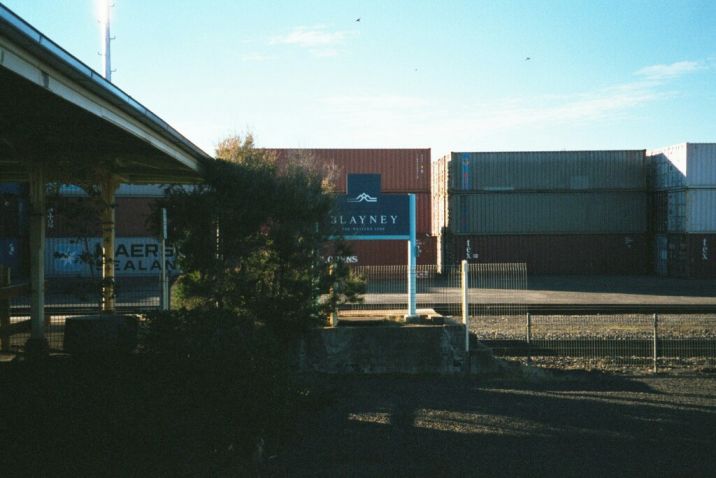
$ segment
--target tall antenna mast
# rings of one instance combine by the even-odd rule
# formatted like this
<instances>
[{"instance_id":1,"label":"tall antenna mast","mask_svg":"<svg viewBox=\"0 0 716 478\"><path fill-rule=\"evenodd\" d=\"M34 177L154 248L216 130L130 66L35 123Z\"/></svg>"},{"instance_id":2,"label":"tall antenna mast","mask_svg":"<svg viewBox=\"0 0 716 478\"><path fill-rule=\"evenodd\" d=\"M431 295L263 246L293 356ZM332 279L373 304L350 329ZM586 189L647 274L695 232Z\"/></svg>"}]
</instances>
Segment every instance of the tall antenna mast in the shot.
<instances>
[{"instance_id":1,"label":"tall antenna mast","mask_svg":"<svg viewBox=\"0 0 716 478\"><path fill-rule=\"evenodd\" d=\"M112 69L111 66L111 42L114 38L110 35L111 9L114 5L111 2L111 0L103 0L104 16L104 23L103 54L102 52L103 60L103 64L104 76L106 80L111 82Z\"/></svg>"}]
</instances>

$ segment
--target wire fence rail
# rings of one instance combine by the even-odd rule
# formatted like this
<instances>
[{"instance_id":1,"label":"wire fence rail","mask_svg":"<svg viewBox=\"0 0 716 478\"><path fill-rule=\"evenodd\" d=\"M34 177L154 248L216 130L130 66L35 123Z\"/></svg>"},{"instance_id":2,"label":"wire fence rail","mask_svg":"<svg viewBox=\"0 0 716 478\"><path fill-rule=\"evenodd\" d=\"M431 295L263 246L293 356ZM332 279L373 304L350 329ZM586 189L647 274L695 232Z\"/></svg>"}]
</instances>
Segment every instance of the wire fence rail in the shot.
<instances>
[{"instance_id":1,"label":"wire fence rail","mask_svg":"<svg viewBox=\"0 0 716 478\"><path fill-rule=\"evenodd\" d=\"M525 264L471 264L466 267L467 285L465 292L468 329L473 341L479 341L492 349L495 355L543 366L573 368L668 370L677 368L704 369L716 367L716 314L710 313L575 313L530 313L528 305L515 300L515 295L529 288ZM91 285L63 279L48 281L46 301L46 331L51 350L62 351L65 320L69 317L97 313L99 309L98 295ZM457 322L463 322L462 267L416 266L417 309L427 309ZM407 310L407 266L363 266L353 268L354 272L364 279L366 289L362 302L343 305L338 316L348 311ZM117 308L119 312L142 313L160 308L161 284L157 278L130 279L117 282ZM26 294L11 298L7 324L19 328L10 336L0 336L0 345L4 351L21 351L30 333L17 326L29 320L29 299Z\"/></svg>"}]
</instances>

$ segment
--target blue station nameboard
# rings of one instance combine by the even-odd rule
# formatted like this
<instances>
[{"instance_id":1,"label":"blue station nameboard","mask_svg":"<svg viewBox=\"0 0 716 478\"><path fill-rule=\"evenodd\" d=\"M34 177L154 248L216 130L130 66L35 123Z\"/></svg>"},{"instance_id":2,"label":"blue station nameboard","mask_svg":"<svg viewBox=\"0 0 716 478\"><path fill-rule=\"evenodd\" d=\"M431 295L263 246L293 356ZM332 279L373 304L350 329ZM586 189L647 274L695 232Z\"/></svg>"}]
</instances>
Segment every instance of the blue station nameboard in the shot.
<instances>
[{"instance_id":1,"label":"blue station nameboard","mask_svg":"<svg viewBox=\"0 0 716 478\"><path fill-rule=\"evenodd\" d=\"M331 215L331 224L337 228L336 233L348 239L401 239L408 240L410 236L410 204L408 195L384 195L380 194L381 179L379 174L349 174L347 178L347 194L336 197L334 212Z\"/></svg>"}]
</instances>

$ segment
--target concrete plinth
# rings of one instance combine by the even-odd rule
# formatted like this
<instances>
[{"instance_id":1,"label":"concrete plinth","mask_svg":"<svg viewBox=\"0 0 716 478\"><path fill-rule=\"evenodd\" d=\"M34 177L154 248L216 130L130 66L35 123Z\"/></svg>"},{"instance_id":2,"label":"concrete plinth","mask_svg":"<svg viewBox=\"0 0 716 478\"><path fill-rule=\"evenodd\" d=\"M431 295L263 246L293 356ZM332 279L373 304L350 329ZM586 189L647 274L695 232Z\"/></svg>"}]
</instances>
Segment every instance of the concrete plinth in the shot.
<instances>
[{"instance_id":1,"label":"concrete plinth","mask_svg":"<svg viewBox=\"0 0 716 478\"><path fill-rule=\"evenodd\" d=\"M326 373L412 373L458 374L464 372L465 355L464 350L464 325L426 326L407 326L344 327L312 329L306 333L301 342L297 357L299 368L304 371L314 371Z\"/></svg>"},{"instance_id":2,"label":"concrete plinth","mask_svg":"<svg viewBox=\"0 0 716 478\"><path fill-rule=\"evenodd\" d=\"M113 353L129 353L137 347L137 318L131 315L101 314L68 318L65 323L64 346L64 351L71 354L78 355Z\"/></svg>"}]
</instances>

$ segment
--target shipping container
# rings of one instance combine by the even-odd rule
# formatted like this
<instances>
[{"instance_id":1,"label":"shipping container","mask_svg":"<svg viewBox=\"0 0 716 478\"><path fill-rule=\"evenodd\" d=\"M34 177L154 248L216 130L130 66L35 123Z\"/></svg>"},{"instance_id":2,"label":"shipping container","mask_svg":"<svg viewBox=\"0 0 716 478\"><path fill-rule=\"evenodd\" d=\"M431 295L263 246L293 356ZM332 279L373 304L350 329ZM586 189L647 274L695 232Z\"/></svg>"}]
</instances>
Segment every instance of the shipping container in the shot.
<instances>
[{"instance_id":1,"label":"shipping container","mask_svg":"<svg viewBox=\"0 0 716 478\"><path fill-rule=\"evenodd\" d=\"M665 190L652 193L652 211L653 230L657 233L716 233L716 189L681 189L677 190Z\"/></svg>"},{"instance_id":2,"label":"shipping container","mask_svg":"<svg viewBox=\"0 0 716 478\"><path fill-rule=\"evenodd\" d=\"M23 253L22 249L23 241L18 238L11 238L5 237L0 239L0 264L11 269L11 277L17 277L22 275L22 271Z\"/></svg>"},{"instance_id":3,"label":"shipping container","mask_svg":"<svg viewBox=\"0 0 716 478\"><path fill-rule=\"evenodd\" d=\"M47 277L101 277L101 270L99 262L101 241L99 237L91 237L86 239L66 238L48 238L45 247L45 272ZM154 237L117 237L115 241L115 265L117 277L138 276L159 276L161 267L160 260L160 242ZM173 247L167 246L167 269L172 273L176 272L176 255ZM94 263L86 259L94 257Z\"/></svg>"},{"instance_id":4,"label":"shipping container","mask_svg":"<svg viewBox=\"0 0 716 478\"><path fill-rule=\"evenodd\" d=\"M660 275L685 278L716 278L716 234L670 234L656 236L656 272Z\"/></svg>"},{"instance_id":5,"label":"shipping container","mask_svg":"<svg viewBox=\"0 0 716 478\"><path fill-rule=\"evenodd\" d=\"M362 266L367 265L373 266L394 265L407 265L407 241L391 240L379 240L377 241L347 241L350 251L350 255L343 258L349 264ZM419 234L417 241L418 247L417 265L431 265L436 263L436 237ZM330 261L335 260L335 253L329 244L325 252L326 259Z\"/></svg>"},{"instance_id":6,"label":"shipping container","mask_svg":"<svg viewBox=\"0 0 716 478\"><path fill-rule=\"evenodd\" d=\"M0 195L13 195L18 196L23 194L26 189L25 185L22 183L13 182L11 183L0 183Z\"/></svg>"},{"instance_id":7,"label":"shipping container","mask_svg":"<svg viewBox=\"0 0 716 478\"><path fill-rule=\"evenodd\" d=\"M657 190L687 188L716 188L716 143L684 143L646 151L649 168L651 188Z\"/></svg>"},{"instance_id":8,"label":"shipping container","mask_svg":"<svg viewBox=\"0 0 716 478\"><path fill-rule=\"evenodd\" d=\"M450 196L449 206L448 229L454 234L561 234L644 233L647 229L647 194L643 192L621 191L608 192L552 193L502 193L456 194Z\"/></svg>"},{"instance_id":9,"label":"shipping container","mask_svg":"<svg viewBox=\"0 0 716 478\"><path fill-rule=\"evenodd\" d=\"M97 204L80 197L60 197L53 201L47 209L46 222L46 233L48 237L89 237L101 235L101 225L99 212ZM116 236L136 237L151 236L153 232L148 223L152 205L157 198L145 197L116 197L115 220Z\"/></svg>"},{"instance_id":10,"label":"shipping container","mask_svg":"<svg viewBox=\"0 0 716 478\"><path fill-rule=\"evenodd\" d=\"M430 173L431 162L430 149L277 149L271 148L277 155L277 161L280 168L288 164L300 164L312 168L326 176L335 191L339 193L346 193L346 175L351 174L364 173L381 174L382 192L430 192L431 171Z\"/></svg>"},{"instance_id":11,"label":"shipping container","mask_svg":"<svg viewBox=\"0 0 716 478\"><path fill-rule=\"evenodd\" d=\"M456 191L464 192L475 191L571 191L594 190L646 190L646 163L644 150L625 150L623 151L568 151L546 152L490 152L452 153L442 160L444 170L440 172L444 186L438 186L438 193Z\"/></svg>"},{"instance_id":12,"label":"shipping container","mask_svg":"<svg viewBox=\"0 0 716 478\"><path fill-rule=\"evenodd\" d=\"M441 249L442 265L457 265L464 259L472 263L523 262L527 264L527 273L532 274L643 274L650 272L647 235L641 234L611 234L587 235L490 235L450 236L441 238Z\"/></svg>"},{"instance_id":13,"label":"shipping container","mask_svg":"<svg viewBox=\"0 0 716 478\"><path fill-rule=\"evenodd\" d=\"M160 184L130 184L124 183L119 185L115 193L115 197L164 197L166 189L170 185ZM86 193L80 186L66 184L59 186L58 195L66 197L87 197ZM182 186L185 187L192 187L190 186Z\"/></svg>"},{"instance_id":14,"label":"shipping container","mask_svg":"<svg viewBox=\"0 0 716 478\"><path fill-rule=\"evenodd\" d=\"M716 233L716 189L690 189L681 193L686 195L685 201L686 203L686 217L685 232L690 233Z\"/></svg>"},{"instance_id":15,"label":"shipping container","mask_svg":"<svg viewBox=\"0 0 716 478\"><path fill-rule=\"evenodd\" d=\"M16 237L21 235L21 229L22 217L24 213L22 202L22 198L16 195L8 194L0 194L0 237Z\"/></svg>"}]
</instances>

